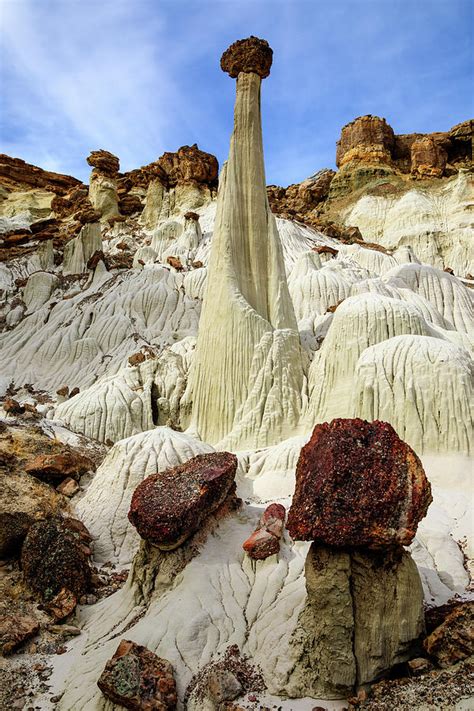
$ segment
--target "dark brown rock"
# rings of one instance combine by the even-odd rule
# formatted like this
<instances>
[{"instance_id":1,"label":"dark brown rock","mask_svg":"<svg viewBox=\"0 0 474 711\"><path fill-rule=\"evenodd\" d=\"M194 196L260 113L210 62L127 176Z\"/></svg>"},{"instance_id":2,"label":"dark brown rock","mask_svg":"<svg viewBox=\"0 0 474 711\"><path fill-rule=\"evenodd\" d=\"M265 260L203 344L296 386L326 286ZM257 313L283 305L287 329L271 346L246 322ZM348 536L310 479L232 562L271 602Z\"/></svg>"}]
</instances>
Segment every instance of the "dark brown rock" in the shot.
<instances>
[{"instance_id":1,"label":"dark brown rock","mask_svg":"<svg viewBox=\"0 0 474 711\"><path fill-rule=\"evenodd\" d=\"M105 256L103 251L101 250L96 250L91 256L87 262L87 268L91 270L94 270L97 266L100 261L103 261L105 264Z\"/></svg>"},{"instance_id":2,"label":"dark brown rock","mask_svg":"<svg viewBox=\"0 0 474 711\"><path fill-rule=\"evenodd\" d=\"M81 455L74 451L66 451L58 454L51 454L39 455L32 460L25 468L26 472L44 481L53 482L61 481L67 477L78 478L89 471L95 470L94 462L87 457Z\"/></svg>"},{"instance_id":3,"label":"dark brown rock","mask_svg":"<svg viewBox=\"0 0 474 711\"><path fill-rule=\"evenodd\" d=\"M280 549L280 542L283 531L284 523L286 514L285 507L280 504L271 504L265 510L260 519L259 524L250 537L244 542L242 547L250 557L256 560L261 560L278 553Z\"/></svg>"},{"instance_id":4,"label":"dark brown rock","mask_svg":"<svg viewBox=\"0 0 474 711\"><path fill-rule=\"evenodd\" d=\"M101 149L96 151L91 151L90 155L87 158L87 163L99 172L105 175L112 177L116 176L120 167L120 162L118 158L108 151Z\"/></svg>"},{"instance_id":5,"label":"dark brown rock","mask_svg":"<svg viewBox=\"0 0 474 711\"><path fill-rule=\"evenodd\" d=\"M145 647L136 644L127 640L122 640L119 645L114 655L107 663L97 683L103 694L114 702L133 711L163 711L176 708L177 699L176 686L171 664L166 660L160 658Z\"/></svg>"},{"instance_id":6,"label":"dark brown rock","mask_svg":"<svg viewBox=\"0 0 474 711\"><path fill-rule=\"evenodd\" d=\"M200 217L199 214L196 213L192 211L189 211L185 213L184 216L186 220L199 221Z\"/></svg>"},{"instance_id":7,"label":"dark brown rock","mask_svg":"<svg viewBox=\"0 0 474 711\"><path fill-rule=\"evenodd\" d=\"M443 623L432 632L424 641L423 646L427 653L434 658L440 667L448 667L474 654L474 601L468 601L458 606L451 612L447 616Z\"/></svg>"},{"instance_id":8,"label":"dark brown rock","mask_svg":"<svg viewBox=\"0 0 474 711\"><path fill-rule=\"evenodd\" d=\"M269 76L273 58L273 52L267 41L251 36L249 38L238 40L231 45L222 55L220 64L223 71L227 73L233 78L237 78L241 72L250 73L255 73L263 79Z\"/></svg>"},{"instance_id":9,"label":"dark brown rock","mask_svg":"<svg viewBox=\"0 0 474 711\"><path fill-rule=\"evenodd\" d=\"M82 184L79 180L71 176L44 170L36 166L29 164L18 158L13 158L4 154L0 154L0 185L10 190L17 190L37 188L48 190L61 196L73 187Z\"/></svg>"},{"instance_id":10,"label":"dark brown rock","mask_svg":"<svg viewBox=\"0 0 474 711\"><path fill-rule=\"evenodd\" d=\"M14 614L0 617L0 651L2 655L7 655L13 652L22 642L36 634L39 630L39 624L38 620L30 615Z\"/></svg>"},{"instance_id":11,"label":"dark brown rock","mask_svg":"<svg viewBox=\"0 0 474 711\"><path fill-rule=\"evenodd\" d=\"M315 426L310 440L301 451L296 470L296 487L286 526L295 540L313 540L340 547L363 547L374 549L410 544L414 537L418 523L425 516L431 500L431 488L419 459L413 450L400 439L390 424L378 421L370 422L359 419L337 419Z\"/></svg>"},{"instance_id":12,"label":"dark brown rock","mask_svg":"<svg viewBox=\"0 0 474 711\"><path fill-rule=\"evenodd\" d=\"M174 468L149 476L138 486L133 495L128 518L137 530L140 536L154 545L164 550L176 548L201 527L207 516L221 505L233 488L237 462L236 456L224 451L197 456Z\"/></svg>"},{"instance_id":13,"label":"dark brown rock","mask_svg":"<svg viewBox=\"0 0 474 711\"><path fill-rule=\"evenodd\" d=\"M90 550L84 542L84 537L81 533L82 529L77 527L71 519L63 519L59 517L53 517L47 520L36 523L30 528L23 544L21 559L21 563L25 579L30 587L42 594L43 598L47 601L51 600L64 586L78 598L88 590L91 580L91 567L89 563Z\"/></svg>"},{"instance_id":14,"label":"dark brown rock","mask_svg":"<svg viewBox=\"0 0 474 711\"><path fill-rule=\"evenodd\" d=\"M271 185L267 187L267 194L272 212L284 218L304 221L305 216L314 211L328 196L331 183L335 175L335 171L328 169L324 169L300 183L291 185L286 188Z\"/></svg>"},{"instance_id":15,"label":"dark brown rock","mask_svg":"<svg viewBox=\"0 0 474 711\"><path fill-rule=\"evenodd\" d=\"M5 412L11 415L22 415L25 411L25 407L18 402L18 401L11 397L7 397L3 402L3 408Z\"/></svg>"},{"instance_id":16,"label":"dark brown rock","mask_svg":"<svg viewBox=\"0 0 474 711\"><path fill-rule=\"evenodd\" d=\"M183 266L181 261L179 257L170 256L168 257L167 258L167 264L168 264L173 268L178 271L182 271L183 270Z\"/></svg>"},{"instance_id":17,"label":"dark brown rock","mask_svg":"<svg viewBox=\"0 0 474 711\"><path fill-rule=\"evenodd\" d=\"M51 218L49 219L45 219L37 221L31 224L29 230L35 235L46 230L50 230L52 228L58 228L60 224L59 220L55 218Z\"/></svg>"},{"instance_id":18,"label":"dark brown rock","mask_svg":"<svg viewBox=\"0 0 474 711\"><path fill-rule=\"evenodd\" d=\"M143 207L142 201L138 195L134 194L127 194L119 198L119 210L122 215L131 215L138 212L142 211Z\"/></svg>"},{"instance_id":19,"label":"dark brown rock","mask_svg":"<svg viewBox=\"0 0 474 711\"><path fill-rule=\"evenodd\" d=\"M144 362L146 358L144 353L140 351L132 355L128 358L128 362L132 367Z\"/></svg>"}]
</instances>

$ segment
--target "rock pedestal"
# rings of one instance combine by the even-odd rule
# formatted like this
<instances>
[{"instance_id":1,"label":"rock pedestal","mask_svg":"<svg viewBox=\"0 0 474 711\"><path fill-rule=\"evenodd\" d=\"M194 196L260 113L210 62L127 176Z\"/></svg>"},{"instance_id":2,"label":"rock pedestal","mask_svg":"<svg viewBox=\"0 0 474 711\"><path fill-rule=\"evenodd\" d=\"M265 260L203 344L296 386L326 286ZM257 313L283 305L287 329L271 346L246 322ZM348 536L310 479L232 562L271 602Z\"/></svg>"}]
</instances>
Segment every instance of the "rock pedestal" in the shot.
<instances>
[{"instance_id":1,"label":"rock pedestal","mask_svg":"<svg viewBox=\"0 0 474 711\"><path fill-rule=\"evenodd\" d=\"M267 42L252 37L234 44L223 54L221 68L237 79L234 127L228 160L220 176L216 218L192 376L188 395L192 403L192 423L203 440L231 449L267 445L294 434L299 420L303 373L296 319L288 290L281 244L275 220L268 206L263 156L260 102L261 80L269 74L272 54Z\"/></svg>"},{"instance_id":2,"label":"rock pedestal","mask_svg":"<svg viewBox=\"0 0 474 711\"><path fill-rule=\"evenodd\" d=\"M301 451L296 470L296 488L288 519L288 528L294 539L313 541L305 567L307 597L292 643L299 657L290 681L295 694L336 698L349 693L353 688L374 681L396 664L409 659L412 648L424 630L423 591L417 568L409 553L401 547L412 542L419 521L425 516L431 497L431 490L420 461L411 448L400 439L388 423L355 419L337 419L315 427L310 440Z\"/></svg>"},{"instance_id":3,"label":"rock pedestal","mask_svg":"<svg viewBox=\"0 0 474 711\"><path fill-rule=\"evenodd\" d=\"M393 666L408 659L414 643L419 639L424 630L422 585L416 566L410 555L402 549L380 553L368 551L344 551L313 543L307 557L305 571L307 594L307 603L300 614L296 632L292 640L292 648L298 650L299 658L290 681L290 689L299 694L325 698L336 698L350 693L355 686L360 686L376 679Z\"/></svg>"},{"instance_id":4,"label":"rock pedestal","mask_svg":"<svg viewBox=\"0 0 474 711\"><path fill-rule=\"evenodd\" d=\"M100 150L98 151L92 151L87 161L93 168L90 178L89 193L89 198L93 208L101 215L101 221L105 221L110 219L119 215L117 184L119 165L119 159L108 151Z\"/></svg>"}]
</instances>

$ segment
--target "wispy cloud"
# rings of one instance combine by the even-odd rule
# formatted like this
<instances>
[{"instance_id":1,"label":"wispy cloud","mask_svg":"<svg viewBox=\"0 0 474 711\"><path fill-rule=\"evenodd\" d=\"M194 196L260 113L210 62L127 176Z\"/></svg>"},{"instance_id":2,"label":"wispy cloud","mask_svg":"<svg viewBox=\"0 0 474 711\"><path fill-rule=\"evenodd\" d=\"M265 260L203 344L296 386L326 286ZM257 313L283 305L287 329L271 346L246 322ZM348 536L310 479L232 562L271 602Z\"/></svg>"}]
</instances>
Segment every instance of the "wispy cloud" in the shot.
<instances>
[{"instance_id":1,"label":"wispy cloud","mask_svg":"<svg viewBox=\"0 0 474 711\"><path fill-rule=\"evenodd\" d=\"M292 183L334 162L335 146L342 125L363 112L384 115L397 132L442 130L472 114L472 0L241 0L0 0L2 105L0 120L1 150L43 166L87 178L86 156L91 149L103 147L119 155L124 171L150 161L165 151L193 142L216 154L221 162L226 157L232 122L233 83L219 71L219 55L232 40L253 34L267 38L275 51L274 67L263 89L264 135L268 182Z\"/></svg>"}]
</instances>

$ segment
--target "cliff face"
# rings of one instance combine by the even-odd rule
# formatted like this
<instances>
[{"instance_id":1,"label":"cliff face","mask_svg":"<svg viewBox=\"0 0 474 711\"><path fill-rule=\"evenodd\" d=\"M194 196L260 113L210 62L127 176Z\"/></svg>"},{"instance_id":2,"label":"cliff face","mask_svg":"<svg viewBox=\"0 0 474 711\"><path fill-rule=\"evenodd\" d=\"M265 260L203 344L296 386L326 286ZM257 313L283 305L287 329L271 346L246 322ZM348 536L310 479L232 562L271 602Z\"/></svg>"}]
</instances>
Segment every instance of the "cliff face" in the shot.
<instances>
[{"instance_id":1,"label":"cliff face","mask_svg":"<svg viewBox=\"0 0 474 711\"><path fill-rule=\"evenodd\" d=\"M461 276L474 273L469 246L474 220L472 197L474 190L472 147L473 120L464 121L445 132L396 135L385 119L369 115L360 117L343 127L336 151L337 172L325 170L299 184L283 188L271 185L268 189L270 205L276 214L297 220L351 243L363 240L389 250L402 246L411 246L418 258L440 268L449 268Z\"/></svg>"}]
</instances>

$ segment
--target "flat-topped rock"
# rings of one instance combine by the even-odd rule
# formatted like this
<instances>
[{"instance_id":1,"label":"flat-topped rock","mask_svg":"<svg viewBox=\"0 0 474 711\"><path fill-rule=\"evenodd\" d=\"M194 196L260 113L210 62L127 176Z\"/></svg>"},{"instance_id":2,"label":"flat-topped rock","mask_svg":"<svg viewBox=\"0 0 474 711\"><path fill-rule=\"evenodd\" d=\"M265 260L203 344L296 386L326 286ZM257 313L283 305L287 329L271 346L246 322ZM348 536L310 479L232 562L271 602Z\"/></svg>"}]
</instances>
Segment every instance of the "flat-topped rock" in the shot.
<instances>
[{"instance_id":1,"label":"flat-topped rock","mask_svg":"<svg viewBox=\"0 0 474 711\"><path fill-rule=\"evenodd\" d=\"M190 536L199 529L206 517L221 505L232 489L237 465L237 458L227 451L199 455L176 467L147 477L136 489L133 495L128 518L143 539L164 550L177 548Z\"/></svg>"},{"instance_id":2,"label":"flat-topped rock","mask_svg":"<svg viewBox=\"0 0 474 711\"><path fill-rule=\"evenodd\" d=\"M410 544L414 538L418 523L425 516L431 500L431 488L419 459L413 450L400 439L390 424L381 421L369 422L359 419L336 419L331 422L317 425L310 440L301 451L296 470L296 488L289 514L287 528L295 540L315 540L331 546L377 549Z\"/></svg>"},{"instance_id":3,"label":"flat-topped rock","mask_svg":"<svg viewBox=\"0 0 474 711\"><path fill-rule=\"evenodd\" d=\"M221 58L221 69L235 79L241 72L250 73L255 73L263 79L269 76L273 57L273 51L270 47L267 41L250 35L249 38L238 40L231 45L223 54Z\"/></svg>"}]
</instances>

